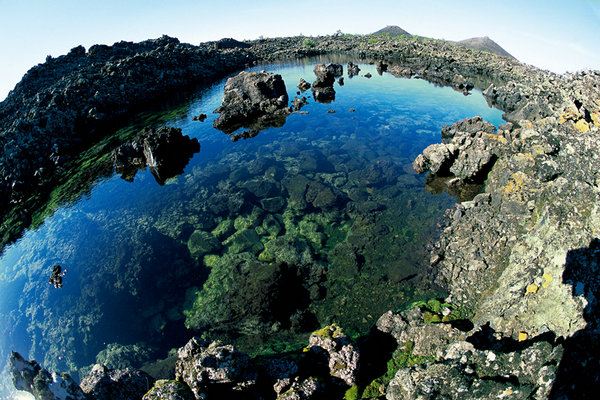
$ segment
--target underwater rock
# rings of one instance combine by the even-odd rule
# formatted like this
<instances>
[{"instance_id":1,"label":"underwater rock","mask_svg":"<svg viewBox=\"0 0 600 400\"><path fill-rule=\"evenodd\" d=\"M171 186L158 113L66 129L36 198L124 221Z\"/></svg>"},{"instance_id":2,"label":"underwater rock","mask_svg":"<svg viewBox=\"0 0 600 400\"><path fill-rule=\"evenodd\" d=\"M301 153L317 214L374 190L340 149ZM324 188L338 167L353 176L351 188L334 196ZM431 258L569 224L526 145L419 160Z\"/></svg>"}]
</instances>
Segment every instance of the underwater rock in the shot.
<instances>
[{"instance_id":1,"label":"underwater rock","mask_svg":"<svg viewBox=\"0 0 600 400\"><path fill-rule=\"evenodd\" d=\"M262 251L264 247L260 240L260 238L255 229L244 229L237 232L231 236L222 243L228 247L229 251L233 253L240 253L248 251L254 254L258 254Z\"/></svg>"},{"instance_id":2,"label":"underwater rock","mask_svg":"<svg viewBox=\"0 0 600 400\"><path fill-rule=\"evenodd\" d=\"M143 371L137 370L131 370L128 368L120 370L114 370L98 364L96 364L85 379L81 381L81 389L91 398L95 400L127 400L140 398L151 389L155 379Z\"/></svg>"},{"instance_id":3,"label":"underwater rock","mask_svg":"<svg viewBox=\"0 0 600 400\"><path fill-rule=\"evenodd\" d=\"M210 342L194 337L183 347L178 350L178 359L175 369L177 379L186 382L191 389L197 399L206 398L206 392L212 390L211 386L230 384L231 390L238 391L250 388L256 384L257 372L250 362L248 355L237 351L232 345L225 345L218 342Z\"/></svg>"},{"instance_id":4,"label":"underwater rock","mask_svg":"<svg viewBox=\"0 0 600 400\"><path fill-rule=\"evenodd\" d=\"M53 285L56 288L62 288L63 284L63 278L68 270L64 269L64 271L60 265L54 265L52 273L49 279L49 284Z\"/></svg>"},{"instance_id":5,"label":"underwater rock","mask_svg":"<svg viewBox=\"0 0 600 400\"><path fill-rule=\"evenodd\" d=\"M289 112L288 105L288 95L283 80L280 75L271 73L242 71L234 77L228 79L225 85L223 103L214 112L220 114L213 124L215 128L229 134L242 127L254 129L259 131L271 126L282 126Z\"/></svg>"},{"instance_id":6,"label":"underwater rock","mask_svg":"<svg viewBox=\"0 0 600 400\"><path fill-rule=\"evenodd\" d=\"M349 338L342 332L341 328L334 324L323 328L310 335L308 349L318 354L324 354L328 359L328 363L330 374L334 377L342 379L347 385L352 386L356 381L359 365L359 350L351 343Z\"/></svg>"},{"instance_id":7,"label":"underwater rock","mask_svg":"<svg viewBox=\"0 0 600 400\"><path fill-rule=\"evenodd\" d=\"M26 360L18 352L12 352L9 361L9 371L12 376L13 383L16 389L28 392L32 394L36 400L87 400L88 398L82 390L68 374L64 373L50 373L33 360L31 362Z\"/></svg>"},{"instance_id":8,"label":"underwater rock","mask_svg":"<svg viewBox=\"0 0 600 400\"><path fill-rule=\"evenodd\" d=\"M356 277L356 276L364 264L364 257L358 253L358 251L350 243L342 242L336 246L330 254L331 262L330 271L331 279L350 279Z\"/></svg>"},{"instance_id":9,"label":"underwater rock","mask_svg":"<svg viewBox=\"0 0 600 400\"><path fill-rule=\"evenodd\" d=\"M197 258L201 257L206 254L216 252L220 247L220 243L211 233L199 230L197 230L192 233L187 243L188 248L192 256Z\"/></svg>"},{"instance_id":10,"label":"underwater rock","mask_svg":"<svg viewBox=\"0 0 600 400\"><path fill-rule=\"evenodd\" d=\"M249 191L252 195L259 199L269 198L274 196L278 191L277 185L275 183L261 179L256 179L245 182L242 186Z\"/></svg>"},{"instance_id":11,"label":"underwater rock","mask_svg":"<svg viewBox=\"0 0 600 400\"><path fill-rule=\"evenodd\" d=\"M113 152L113 162L116 170L125 180L132 181L138 169L149 167L158 184L163 185L170 178L180 174L194 154L200 151L200 146L196 138L190 139L187 135L183 135L180 128L160 127L156 129L147 128L142 131L132 143L122 145Z\"/></svg>"},{"instance_id":12,"label":"underwater rock","mask_svg":"<svg viewBox=\"0 0 600 400\"><path fill-rule=\"evenodd\" d=\"M178 380L157 380L151 390L145 394L142 400L195 400L196 398L192 391L186 383Z\"/></svg>"},{"instance_id":13,"label":"underwater rock","mask_svg":"<svg viewBox=\"0 0 600 400\"><path fill-rule=\"evenodd\" d=\"M187 291L184 309L186 327L196 329L228 330L232 332L242 331L248 334L269 331L274 321L287 321L290 315L303 303L305 295L300 279L297 275L295 269L282 263L264 263L256 261L256 257L248 253L233 254L228 253L221 257L213 256L210 263L211 273L201 289L191 289Z\"/></svg>"},{"instance_id":14,"label":"underwater rock","mask_svg":"<svg viewBox=\"0 0 600 400\"><path fill-rule=\"evenodd\" d=\"M267 214L264 218L261 226L267 236L273 238L277 236L282 232L283 228L282 228L280 220L271 214Z\"/></svg>"},{"instance_id":15,"label":"underwater rock","mask_svg":"<svg viewBox=\"0 0 600 400\"><path fill-rule=\"evenodd\" d=\"M313 257L309 245L304 241L297 237L288 234L275 238L266 242L264 246L264 251L259 255L259 259L265 261L273 261L282 262L294 266L300 266L309 264L313 262Z\"/></svg>"},{"instance_id":16,"label":"underwater rock","mask_svg":"<svg viewBox=\"0 0 600 400\"><path fill-rule=\"evenodd\" d=\"M282 197L278 196L277 197L261 199L260 203L262 208L266 211L270 213L276 213L280 211L284 206L285 205L285 201Z\"/></svg>"},{"instance_id":17,"label":"underwater rock","mask_svg":"<svg viewBox=\"0 0 600 400\"><path fill-rule=\"evenodd\" d=\"M151 360L155 354L155 349L142 343L128 345L124 345L117 343L109 343L105 349L96 354L96 364L100 364L112 369L138 368L142 366L142 364Z\"/></svg>"},{"instance_id":18,"label":"underwater rock","mask_svg":"<svg viewBox=\"0 0 600 400\"><path fill-rule=\"evenodd\" d=\"M305 200L310 203L315 207L323 209L333 207L338 201L338 197L334 191L329 187L323 184L314 181L310 181L307 186L305 196Z\"/></svg>"},{"instance_id":19,"label":"underwater rock","mask_svg":"<svg viewBox=\"0 0 600 400\"><path fill-rule=\"evenodd\" d=\"M305 193L310 181L309 179L302 175L295 175L291 178L287 177L282 180L282 184L288 192L289 196L289 206L296 209L301 210L305 209L308 204L305 199Z\"/></svg>"}]
</instances>

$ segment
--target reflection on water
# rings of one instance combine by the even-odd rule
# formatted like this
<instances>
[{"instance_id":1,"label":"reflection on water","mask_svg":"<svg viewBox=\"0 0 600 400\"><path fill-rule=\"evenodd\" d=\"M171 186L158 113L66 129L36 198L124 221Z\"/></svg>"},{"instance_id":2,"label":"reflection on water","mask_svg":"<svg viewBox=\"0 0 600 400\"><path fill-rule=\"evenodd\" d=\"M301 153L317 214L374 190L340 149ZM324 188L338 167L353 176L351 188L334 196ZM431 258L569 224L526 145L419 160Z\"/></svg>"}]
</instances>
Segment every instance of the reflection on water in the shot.
<instances>
[{"instance_id":1,"label":"reflection on water","mask_svg":"<svg viewBox=\"0 0 600 400\"><path fill-rule=\"evenodd\" d=\"M428 144L439 142L441 126L477 114L497 125L502 112L489 108L480 94L469 96L419 80L397 79L387 74L377 75L375 66L360 64L360 74L346 78L344 86L335 83L336 98L329 104L320 104L309 98L301 113L292 113L283 127L267 129L253 138L236 142L211 126L216 116L210 112L220 105L224 81L202 92L185 117L168 122L202 144L202 151L195 154L181 175L157 184L150 170L140 171L130 183L114 175L97 182L79 202L59 208L36 229L27 231L18 242L4 249L0 262L0 354L3 364L12 349L52 370L71 371L75 377L97 360L113 366L139 366L166 355L169 348L180 346L194 333L235 342L240 349L254 354L295 350L314 328L336 321L351 335L359 335L368 330L385 310L402 306L433 291L422 274L427 266L425 247L441 215L455 200L446 194L433 195L424 189L426 177L413 174L411 162ZM273 65L265 69L282 75L289 94L296 93L299 79L314 80L313 64ZM47 282L55 264L67 269L60 290ZM99 154L88 167L110 163L110 155ZM205 122L191 120L201 112L209 115Z\"/></svg>"}]
</instances>

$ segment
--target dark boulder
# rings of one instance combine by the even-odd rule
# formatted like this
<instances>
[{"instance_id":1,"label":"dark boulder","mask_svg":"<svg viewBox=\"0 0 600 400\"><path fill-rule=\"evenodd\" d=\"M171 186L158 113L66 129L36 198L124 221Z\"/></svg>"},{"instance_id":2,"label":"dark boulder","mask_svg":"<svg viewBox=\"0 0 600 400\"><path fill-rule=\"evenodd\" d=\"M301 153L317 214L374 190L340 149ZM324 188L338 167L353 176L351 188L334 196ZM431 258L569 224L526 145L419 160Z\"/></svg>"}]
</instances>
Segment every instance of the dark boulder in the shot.
<instances>
[{"instance_id":1,"label":"dark boulder","mask_svg":"<svg viewBox=\"0 0 600 400\"><path fill-rule=\"evenodd\" d=\"M295 97L292 102L294 111L300 111L303 106L307 104L307 100L306 97Z\"/></svg>"},{"instance_id":2,"label":"dark boulder","mask_svg":"<svg viewBox=\"0 0 600 400\"><path fill-rule=\"evenodd\" d=\"M206 114L202 113L198 115L193 117L192 118L193 121L197 121L204 122L206 120L207 116Z\"/></svg>"},{"instance_id":3,"label":"dark boulder","mask_svg":"<svg viewBox=\"0 0 600 400\"><path fill-rule=\"evenodd\" d=\"M447 125L442 127L441 133L442 135L442 140L445 142L452 139L455 135L459 132L470 134L474 134L478 132L485 132L493 135L496 131L496 127L492 124L487 121L482 120L481 116L475 116L475 117L463 119L449 126Z\"/></svg>"},{"instance_id":4,"label":"dark boulder","mask_svg":"<svg viewBox=\"0 0 600 400\"><path fill-rule=\"evenodd\" d=\"M228 79L224 88L224 96L223 103L213 112L221 114L214 122L213 126L222 131L229 134L242 127L260 131L271 126L282 126L289 112L288 105L288 96L285 85L281 75L264 72L253 72L243 71L234 77Z\"/></svg>"},{"instance_id":5,"label":"dark boulder","mask_svg":"<svg viewBox=\"0 0 600 400\"><path fill-rule=\"evenodd\" d=\"M311 85L310 83L306 81L302 78L301 77L299 83L297 86L300 91L303 92L309 89L310 89Z\"/></svg>"},{"instance_id":6,"label":"dark boulder","mask_svg":"<svg viewBox=\"0 0 600 400\"><path fill-rule=\"evenodd\" d=\"M348 76L351 78L358 75L360 71L360 68L356 65L351 62L349 62L347 66Z\"/></svg>"},{"instance_id":7,"label":"dark boulder","mask_svg":"<svg viewBox=\"0 0 600 400\"><path fill-rule=\"evenodd\" d=\"M314 67L314 72L317 78L312 85L314 99L320 102L329 102L335 98L335 90L333 89L333 85L337 76L341 76L343 73L343 67L338 64L319 64Z\"/></svg>"}]
</instances>

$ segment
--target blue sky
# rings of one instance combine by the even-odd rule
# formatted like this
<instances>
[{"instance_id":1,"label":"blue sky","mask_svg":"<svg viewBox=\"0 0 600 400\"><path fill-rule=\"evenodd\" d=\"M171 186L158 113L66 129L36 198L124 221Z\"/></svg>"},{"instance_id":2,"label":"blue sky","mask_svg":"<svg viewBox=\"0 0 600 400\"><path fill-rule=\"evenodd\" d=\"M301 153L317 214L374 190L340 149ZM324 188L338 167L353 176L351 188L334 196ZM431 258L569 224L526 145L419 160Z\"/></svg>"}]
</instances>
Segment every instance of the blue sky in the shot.
<instances>
[{"instance_id":1,"label":"blue sky","mask_svg":"<svg viewBox=\"0 0 600 400\"><path fill-rule=\"evenodd\" d=\"M119 40L138 41L167 34L193 44L221 38L254 39L262 35L266 37L332 34L339 29L346 33L369 34L387 25L397 25L412 33L435 38L458 40L479 36L489 36L522 62L560 73L590 68L600 70L600 0L485 0L473 1L461 0L327 1L304 0L299 2L275 1L256 1L124 0L0 0L0 101L4 98L29 68L45 60L46 55L60 56L81 43L87 48L96 43L111 44Z\"/></svg>"}]
</instances>

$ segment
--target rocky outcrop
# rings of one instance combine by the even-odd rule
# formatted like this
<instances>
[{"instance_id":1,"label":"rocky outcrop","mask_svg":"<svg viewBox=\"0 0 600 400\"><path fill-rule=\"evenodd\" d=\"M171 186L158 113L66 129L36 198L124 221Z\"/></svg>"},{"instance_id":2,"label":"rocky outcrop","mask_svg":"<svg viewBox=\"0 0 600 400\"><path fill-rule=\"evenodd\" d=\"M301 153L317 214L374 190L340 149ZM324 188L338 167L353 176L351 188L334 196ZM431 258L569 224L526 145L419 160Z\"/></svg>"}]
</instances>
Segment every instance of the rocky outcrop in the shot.
<instances>
[{"instance_id":1,"label":"rocky outcrop","mask_svg":"<svg viewBox=\"0 0 600 400\"><path fill-rule=\"evenodd\" d=\"M349 62L347 66L347 72L349 77L351 78L358 75L360 71L360 68L355 64L351 62Z\"/></svg>"},{"instance_id":2,"label":"rocky outcrop","mask_svg":"<svg viewBox=\"0 0 600 400\"><path fill-rule=\"evenodd\" d=\"M12 377L15 388L32 394L36 400L87 400L88 398L82 390L69 375L64 373L58 374L54 373L50 373L33 360L31 362L26 360L18 353L12 351L9 363L9 370Z\"/></svg>"},{"instance_id":3,"label":"rocky outcrop","mask_svg":"<svg viewBox=\"0 0 600 400\"><path fill-rule=\"evenodd\" d=\"M221 392L225 397L227 392L240 392L251 389L256 384L257 372L251 364L247 355L236 351L231 345L226 345L216 342L211 343L198 338L192 338L184 347L178 350L178 359L175 369L177 379L186 383L191 389L196 399L202 399L212 392Z\"/></svg>"},{"instance_id":4,"label":"rocky outcrop","mask_svg":"<svg viewBox=\"0 0 600 400\"><path fill-rule=\"evenodd\" d=\"M318 354L322 354L327 358L327 362L331 376L338 378L344 381L347 385L351 386L355 384L359 367L359 351L350 341L348 337L342 333L341 329L335 325L331 325L313 333L309 339L308 350L312 351Z\"/></svg>"},{"instance_id":5,"label":"rocky outcrop","mask_svg":"<svg viewBox=\"0 0 600 400\"><path fill-rule=\"evenodd\" d=\"M288 105L288 95L283 81L280 75L263 72L251 72L243 71L236 76L228 79L225 85L223 104L213 112L221 114L213 123L214 127L229 134L242 127L258 130L264 129L270 126L282 126L289 112Z\"/></svg>"},{"instance_id":6,"label":"rocky outcrop","mask_svg":"<svg viewBox=\"0 0 600 400\"><path fill-rule=\"evenodd\" d=\"M133 142L122 145L113 151L113 163L117 172L126 180L132 181L138 170L142 170L148 167L158 183L164 185L166 180L182 173L185 167L193 155L201 150L197 138L190 139L187 135L183 135L180 128L161 127L156 129L146 129L139 133L137 137Z\"/></svg>"},{"instance_id":7,"label":"rocky outcrop","mask_svg":"<svg viewBox=\"0 0 600 400\"><path fill-rule=\"evenodd\" d=\"M132 370L128 368L121 370L114 370L96 363L85 379L83 379L80 386L84 393L86 393L90 399L99 400L119 400L140 399L152 386L155 380L145 372L137 370Z\"/></svg>"},{"instance_id":8,"label":"rocky outcrop","mask_svg":"<svg viewBox=\"0 0 600 400\"><path fill-rule=\"evenodd\" d=\"M451 126L445 126L442 130L442 143L430 145L413 161L414 172L421 173L428 171L433 175L450 176L457 178L451 182L454 186L466 183L483 182L494 163L503 153L508 143L503 131L499 135L495 135L496 129L492 124L481 120L480 116L459 121Z\"/></svg>"},{"instance_id":9,"label":"rocky outcrop","mask_svg":"<svg viewBox=\"0 0 600 400\"><path fill-rule=\"evenodd\" d=\"M333 87L336 77L343 75L343 67L338 64L319 64L315 66L314 71L316 78L312 85L313 96L316 101L323 102L329 102L335 98L335 91Z\"/></svg>"},{"instance_id":10,"label":"rocky outcrop","mask_svg":"<svg viewBox=\"0 0 600 400\"><path fill-rule=\"evenodd\" d=\"M559 363L564 347L553 342L553 337L548 335L521 341L501 339L487 326L480 327L466 334L460 328L460 314L451 306L433 301L400 313L389 312L381 317L377 323L379 329L392 335L398 341L399 349L392 357L393 363L388 363L393 369L388 371L389 383L385 388L386 400L453 397L458 396L462 399L488 398L492 394L521 399L537 398L542 399L548 398L557 373Z\"/></svg>"}]
</instances>

